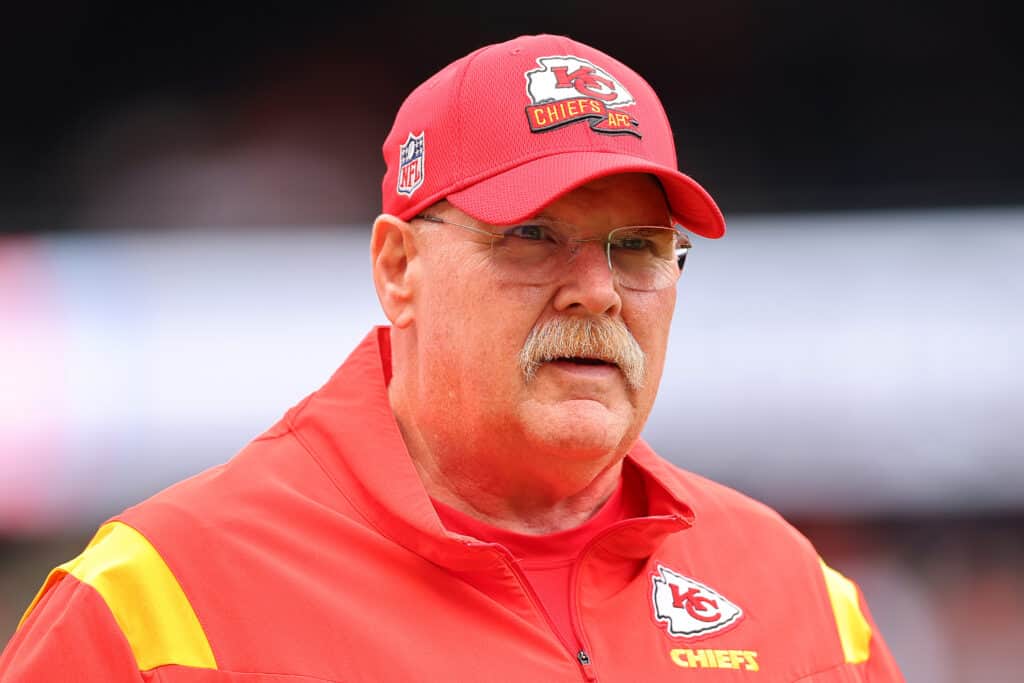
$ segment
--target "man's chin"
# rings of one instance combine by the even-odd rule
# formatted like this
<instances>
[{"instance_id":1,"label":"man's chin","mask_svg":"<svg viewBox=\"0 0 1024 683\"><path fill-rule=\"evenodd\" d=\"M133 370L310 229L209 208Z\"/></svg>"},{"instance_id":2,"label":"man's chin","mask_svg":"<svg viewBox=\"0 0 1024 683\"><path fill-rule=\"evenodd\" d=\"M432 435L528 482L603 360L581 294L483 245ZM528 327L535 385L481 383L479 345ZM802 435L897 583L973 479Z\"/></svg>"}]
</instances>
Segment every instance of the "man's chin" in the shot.
<instances>
[{"instance_id":1,"label":"man's chin","mask_svg":"<svg viewBox=\"0 0 1024 683\"><path fill-rule=\"evenodd\" d=\"M619 449L624 439L632 429L633 412L630 406L611 406L594 398L563 399L550 403L533 403L527 407L524 419L529 441L533 442L535 447L549 447L560 451L577 453L582 457L599 457Z\"/></svg>"}]
</instances>

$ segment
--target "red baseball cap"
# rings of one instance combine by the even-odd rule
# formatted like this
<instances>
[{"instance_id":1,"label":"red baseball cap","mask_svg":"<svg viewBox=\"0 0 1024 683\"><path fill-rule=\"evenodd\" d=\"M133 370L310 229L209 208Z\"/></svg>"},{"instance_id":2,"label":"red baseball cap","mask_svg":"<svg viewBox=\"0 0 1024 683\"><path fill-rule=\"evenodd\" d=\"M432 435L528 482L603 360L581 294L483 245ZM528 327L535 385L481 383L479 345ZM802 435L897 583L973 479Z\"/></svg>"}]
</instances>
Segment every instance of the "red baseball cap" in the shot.
<instances>
[{"instance_id":1,"label":"red baseball cap","mask_svg":"<svg viewBox=\"0 0 1024 683\"><path fill-rule=\"evenodd\" d=\"M658 177L665 191L673 219L686 229L703 237L718 238L726 232L723 216L713 199L696 181L678 170L673 135L667 116L653 88L635 71L599 50L561 35L534 35L485 46L449 64L410 93L401 106L382 150L387 167L382 185L383 211L407 220L443 198L471 216L494 225L511 224L530 217L571 190L600 177L627 172L646 172Z\"/></svg>"}]
</instances>

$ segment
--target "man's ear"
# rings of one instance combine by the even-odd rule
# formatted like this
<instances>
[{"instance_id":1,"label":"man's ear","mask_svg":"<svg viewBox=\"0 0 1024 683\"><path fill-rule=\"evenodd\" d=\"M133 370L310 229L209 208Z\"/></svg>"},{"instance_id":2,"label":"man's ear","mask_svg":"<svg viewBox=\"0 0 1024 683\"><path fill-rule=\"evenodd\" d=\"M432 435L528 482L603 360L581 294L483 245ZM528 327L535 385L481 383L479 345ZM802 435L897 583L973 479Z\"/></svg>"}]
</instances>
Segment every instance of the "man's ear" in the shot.
<instances>
[{"instance_id":1,"label":"man's ear","mask_svg":"<svg viewBox=\"0 0 1024 683\"><path fill-rule=\"evenodd\" d=\"M395 328L404 328L411 324L414 318L413 304L415 284L416 250L415 236L410 224L393 215L382 214L374 221L370 247L371 263L375 288L385 314Z\"/></svg>"}]
</instances>

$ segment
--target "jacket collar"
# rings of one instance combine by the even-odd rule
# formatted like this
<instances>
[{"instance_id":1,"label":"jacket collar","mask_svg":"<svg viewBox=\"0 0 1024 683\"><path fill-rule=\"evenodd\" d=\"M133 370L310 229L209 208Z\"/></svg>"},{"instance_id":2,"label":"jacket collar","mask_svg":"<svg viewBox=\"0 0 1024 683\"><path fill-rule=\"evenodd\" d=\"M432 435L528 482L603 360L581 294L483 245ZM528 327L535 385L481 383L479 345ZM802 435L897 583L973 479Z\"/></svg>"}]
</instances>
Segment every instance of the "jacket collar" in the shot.
<instances>
[{"instance_id":1,"label":"jacket collar","mask_svg":"<svg viewBox=\"0 0 1024 683\"><path fill-rule=\"evenodd\" d=\"M447 532L439 520L404 443L388 399L387 385L391 377L390 327L375 326L324 386L288 412L284 420L348 501L363 515L369 524L399 544L436 563L459 569L485 569L499 560L494 552L480 553L483 544ZM690 526L695 516L684 500L685 491L673 469L640 440L627 456L636 464L644 479L650 514L660 521L658 526L674 531Z\"/></svg>"}]
</instances>

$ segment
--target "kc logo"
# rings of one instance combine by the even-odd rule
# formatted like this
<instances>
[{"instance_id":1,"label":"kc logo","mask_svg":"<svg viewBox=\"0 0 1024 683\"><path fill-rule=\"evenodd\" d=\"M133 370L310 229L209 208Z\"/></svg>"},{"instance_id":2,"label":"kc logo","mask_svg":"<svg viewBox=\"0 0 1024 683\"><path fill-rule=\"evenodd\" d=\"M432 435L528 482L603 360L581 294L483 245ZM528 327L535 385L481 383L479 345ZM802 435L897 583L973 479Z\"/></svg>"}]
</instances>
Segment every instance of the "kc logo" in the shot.
<instances>
[{"instance_id":1,"label":"kc logo","mask_svg":"<svg viewBox=\"0 0 1024 683\"><path fill-rule=\"evenodd\" d=\"M552 56L537 58L539 68L525 72L528 95L532 103L526 109L531 131L537 133L551 130L586 120L593 131L608 134L625 134L640 137L639 122L620 109L637 103L631 93L612 75L589 61L573 56Z\"/></svg>"},{"instance_id":2,"label":"kc logo","mask_svg":"<svg viewBox=\"0 0 1024 683\"><path fill-rule=\"evenodd\" d=\"M652 598L655 620L664 624L669 634L684 638L698 638L721 632L733 627L741 620L743 613L739 607L709 587L658 564L658 572L652 575Z\"/></svg>"},{"instance_id":3,"label":"kc logo","mask_svg":"<svg viewBox=\"0 0 1024 683\"><path fill-rule=\"evenodd\" d=\"M593 66L579 66L571 74L568 66L559 66L551 69L556 79L555 88L574 88L579 94L600 99L606 102L617 100L616 83L610 78L606 78L598 74Z\"/></svg>"},{"instance_id":4,"label":"kc logo","mask_svg":"<svg viewBox=\"0 0 1024 683\"><path fill-rule=\"evenodd\" d=\"M702 594L700 589L695 587L691 588L684 593L680 593L680 589L674 583L670 583L673 602L673 607L682 608L694 619L707 623L717 622L721 617L721 612L717 610L718 604L717 600Z\"/></svg>"}]
</instances>

